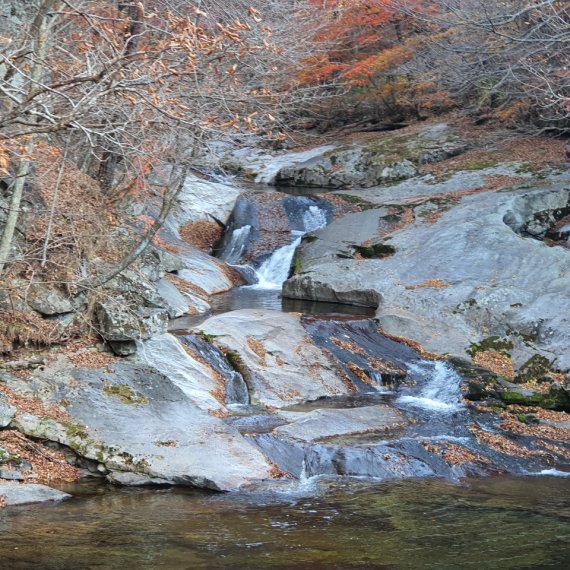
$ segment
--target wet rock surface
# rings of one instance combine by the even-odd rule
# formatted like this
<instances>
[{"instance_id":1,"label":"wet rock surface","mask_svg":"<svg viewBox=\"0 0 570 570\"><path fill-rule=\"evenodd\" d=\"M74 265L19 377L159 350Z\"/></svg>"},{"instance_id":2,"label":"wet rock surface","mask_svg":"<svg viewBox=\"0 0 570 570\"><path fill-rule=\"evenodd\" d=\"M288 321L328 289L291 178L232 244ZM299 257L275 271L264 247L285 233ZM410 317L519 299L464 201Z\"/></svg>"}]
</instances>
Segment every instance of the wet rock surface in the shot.
<instances>
[{"instance_id":1,"label":"wet rock surface","mask_svg":"<svg viewBox=\"0 0 570 570\"><path fill-rule=\"evenodd\" d=\"M498 381L489 372L483 377L465 361L459 375L448 362L425 359L411 347L384 336L373 319L346 321L302 317L273 311L240 310L208 319L195 334L176 337L166 334L141 342L136 358L115 362L102 369L76 368L62 356L24 379L4 374L5 386L24 397L35 397L46 406L65 407L66 418L50 418L37 408L16 411L10 426L32 438L57 443L75 454L95 472L123 485L178 484L221 490L244 488L283 475L297 479L323 475L392 478L435 476L451 479L500 471L523 473L530 469L563 468L568 452L564 413L550 416L514 413L500 414L488 407L495 401L483 381ZM481 385L481 397L473 397L474 385ZM465 395L475 403L464 404Z\"/></svg>"},{"instance_id":2,"label":"wet rock surface","mask_svg":"<svg viewBox=\"0 0 570 570\"><path fill-rule=\"evenodd\" d=\"M448 203L434 219L410 215L407 223L385 233L381 227L386 217L384 208L366 211L371 237L375 218L380 229L375 239L370 237L360 245L374 243L392 246L394 254L378 259L345 259L355 243L349 222L335 221L319 233L316 240L301 247L299 272L284 285L284 294L297 298L329 300L335 293L339 301L359 303L358 293L376 291L380 301L377 315L385 331L417 340L429 350L463 356L470 345L481 340L483 328L490 335L510 335L519 347L530 342L534 349L543 351L562 371L570 366L568 347L570 324L567 317L570 306L568 272L570 258L566 249L559 247L548 248L533 239L523 239L513 231L512 227L520 213L523 204L553 201L555 207L568 201L568 183L533 181L526 190L477 193ZM354 215L356 226L360 215Z\"/></svg>"},{"instance_id":3,"label":"wet rock surface","mask_svg":"<svg viewBox=\"0 0 570 570\"><path fill-rule=\"evenodd\" d=\"M6 506L14 506L35 503L41 503L46 502L59 501L71 498L71 495L43 485L35 484L0 483L0 497L4 498Z\"/></svg>"},{"instance_id":4,"label":"wet rock surface","mask_svg":"<svg viewBox=\"0 0 570 570\"><path fill-rule=\"evenodd\" d=\"M277 407L281 407L293 403L328 395L347 394L348 389L336 372L333 365L307 335L297 316L291 316L277 312L253 310L241 310L210 318L199 326L200 330L213 337L216 345L229 354L237 370L241 372L248 386L251 401Z\"/></svg>"}]
</instances>

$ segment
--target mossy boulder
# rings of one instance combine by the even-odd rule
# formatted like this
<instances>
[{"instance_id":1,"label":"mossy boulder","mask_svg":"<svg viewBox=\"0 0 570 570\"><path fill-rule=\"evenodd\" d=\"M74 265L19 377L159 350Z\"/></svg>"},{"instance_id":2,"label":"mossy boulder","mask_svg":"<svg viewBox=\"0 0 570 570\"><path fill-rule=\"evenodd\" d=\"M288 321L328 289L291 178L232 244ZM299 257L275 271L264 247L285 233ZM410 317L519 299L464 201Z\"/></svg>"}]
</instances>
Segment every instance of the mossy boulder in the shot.
<instances>
[{"instance_id":1,"label":"mossy boulder","mask_svg":"<svg viewBox=\"0 0 570 570\"><path fill-rule=\"evenodd\" d=\"M418 133L404 135L384 134L362 143L329 150L320 155L312 157L305 161L289 164L280 169L275 178L275 185L342 188L351 187L364 188L406 179L417 175L419 166L423 164L440 161L460 153L466 149L466 145L455 132L446 125L433 125Z\"/></svg>"}]
</instances>

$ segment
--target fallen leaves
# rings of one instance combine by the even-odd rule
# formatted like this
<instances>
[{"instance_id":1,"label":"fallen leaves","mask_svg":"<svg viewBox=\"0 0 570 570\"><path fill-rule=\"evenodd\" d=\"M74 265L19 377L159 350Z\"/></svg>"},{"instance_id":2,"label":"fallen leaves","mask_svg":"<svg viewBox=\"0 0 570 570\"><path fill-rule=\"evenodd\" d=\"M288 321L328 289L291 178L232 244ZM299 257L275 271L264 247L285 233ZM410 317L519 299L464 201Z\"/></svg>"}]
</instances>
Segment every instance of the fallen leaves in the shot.
<instances>
[{"instance_id":1,"label":"fallen leaves","mask_svg":"<svg viewBox=\"0 0 570 570\"><path fill-rule=\"evenodd\" d=\"M58 482L73 482L78 480L80 474L79 469L69 464L66 460L63 452L48 448L27 438L18 432L12 430L0 431L0 440L1 446L18 459L31 465L31 469L18 470L25 475L27 482L50 484Z\"/></svg>"},{"instance_id":2,"label":"fallen leaves","mask_svg":"<svg viewBox=\"0 0 570 570\"><path fill-rule=\"evenodd\" d=\"M200 220L181 226L179 232L181 239L186 243L198 249L210 254L214 246L222 237L222 229L217 223L206 220Z\"/></svg>"},{"instance_id":3,"label":"fallen leaves","mask_svg":"<svg viewBox=\"0 0 570 570\"><path fill-rule=\"evenodd\" d=\"M443 280L439 279L428 279L420 283L413 285L408 285L404 288L408 290L413 290L427 288L444 289L450 287L449 283Z\"/></svg>"},{"instance_id":4,"label":"fallen leaves","mask_svg":"<svg viewBox=\"0 0 570 570\"><path fill-rule=\"evenodd\" d=\"M486 351L478 351L473 357L473 362L477 365L487 369L504 378L511 379L514 377L514 370L512 360L510 356L501 352L493 350Z\"/></svg>"}]
</instances>

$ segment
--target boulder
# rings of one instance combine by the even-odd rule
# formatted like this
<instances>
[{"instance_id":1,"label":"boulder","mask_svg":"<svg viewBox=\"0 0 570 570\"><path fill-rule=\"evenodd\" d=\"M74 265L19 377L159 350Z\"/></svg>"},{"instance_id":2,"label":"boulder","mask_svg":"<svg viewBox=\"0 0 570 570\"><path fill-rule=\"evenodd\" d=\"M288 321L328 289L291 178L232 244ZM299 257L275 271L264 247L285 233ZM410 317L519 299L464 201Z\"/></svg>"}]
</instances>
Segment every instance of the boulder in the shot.
<instances>
[{"instance_id":1,"label":"boulder","mask_svg":"<svg viewBox=\"0 0 570 570\"><path fill-rule=\"evenodd\" d=\"M207 387L197 388L198 380L193 380L191 368L187 366L187 376L174 374L172 380L146 364L122 361L103 370L76 368L63 357L48 370L39 372L25 382L13 377L8 385L16 391L24 390L39 398L47 405L54 406L64 397L68 403L66 410L70 417L70 422L63 422L27 413L19 413L13 421L14 428L29 436L57 442L70 448L80 456L98 463L111 480L132 484L151 483L190 485L216 490L233 490L254 481L270 478L270 466L262 454L245 439L238 431L210 413L214 408L207 405ZM194 370L199 370L199 363L194 363ZM151 354L152 344L146 347Z\"/></svg>"},{"instance_id":2,"label":"boulder","mask_svg":"<svg viewBox=\"0 0 570 570\"><path fill-rule=\"evenodd\" d=\"M199 329L205 333L214 337L214 343L227 353L230 360L243 376L248 386L252 403L257 403L277 407L325 396L331 396L349 393L349 389L337 374L335 365L312 341L301 324L299 316L289 315L274 311L244 309L212 317L200 325Z\"/></svg>"},{"instance_id":3,"label":"boulder","mask_svg":"<svg viewBox=\"0 0 570 570\"><path fill-rule=\"evenodd\" d=\"M77 309L79 304L78 299L74 299L56 287L48 285L38 284L32 283L27 290L26 301L31 308L41 314L46 316L50 316L68 313L72 312Z\"/></svg>"},{"instance_id":4,"label":"boulder","mask_svg":"<svg viewBox=\"0 0 570 570\"><path fill-rule=\"evenodd\" d=\"M418 133L402 135L384 134L368 140L364 142L316 153L304 160L292 161L278 170L274 180L274 185L341 188L351 187L358 188L366 188L409 178L417 175L419 165L431 162L436 162L464 152L467 146L457 133L445 124L428 126Z\"/></svg>"},{"instance_id":5,"label":"boulder","mask_svg":"<svg viewBox=\"0 0 570 570\"><path fill-rule=\"evenodd\" d=\"M225 224L228 220L242 188L230 181L223 183L206 180L190 174L186 180L183 188L178 197L178 202L174 216L176 223L180 226L199 220L210 219L218 220Z\"/></svg>"},{"instance_id":6,"label":"boulder","mask_svg":"<svg viewBox=\"0 0 570 570\"><path fill-rule=\"evenodd\" d=\"M2 393L0 393L0 429L8 426L14 417L16 412L16 408L8 403Z\"/></svg>"},{"instance_id":7,"label":"boulder","mask_svg":"<svg viewBox=\"0 0 570 570\"><path fill-rule=\"evenodd\" d=\"M71 495L43 485L35 484L0 483L0 498L4 499L6 506L13 506L26 504L47 502L54 501L59 501L71 498Z\"/></svg>"},{"instance_id":8,"label":"boulder","mask_svg":"<svg viewBox=\"0 0 570 570\"><path fill-rule=\"evenodd\" d=\"M126 299L120 297L113 300L97 304L96 311L99 332L106 341L132 341L149 338L166 332L168 323L168 312L163 309L153 309L142 307L131 309Z\"/></svg>"}]
</instances>

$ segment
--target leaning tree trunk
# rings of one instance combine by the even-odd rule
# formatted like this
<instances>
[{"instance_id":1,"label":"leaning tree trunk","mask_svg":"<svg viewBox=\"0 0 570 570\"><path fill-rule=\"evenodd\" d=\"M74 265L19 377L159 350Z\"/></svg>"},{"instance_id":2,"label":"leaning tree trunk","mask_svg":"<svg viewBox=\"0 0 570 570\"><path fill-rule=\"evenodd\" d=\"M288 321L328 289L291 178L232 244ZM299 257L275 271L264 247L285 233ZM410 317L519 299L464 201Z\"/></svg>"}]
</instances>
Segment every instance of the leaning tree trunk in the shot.
<instances>
[{"instance_id":1,"label":"leaning tree trunk","mask_svg":"<svg viewBox=\"0 0 570 570\"><path fill-rule=\"evenodd\" d=\"M18 167L6 221L0 240L0 277L8 261L13 240L18 221L25 184L31 168L31 157L35 148L36 138L31 134ZM38 12L30 27L30 35L32 39L32 49L30 55L33 60L31 68L28 91L28 95L32 95L44 72L43 63L47 50L50 22L50 16L55 0L44 0L39 7Z\"/></svg>"}]
</instances>

